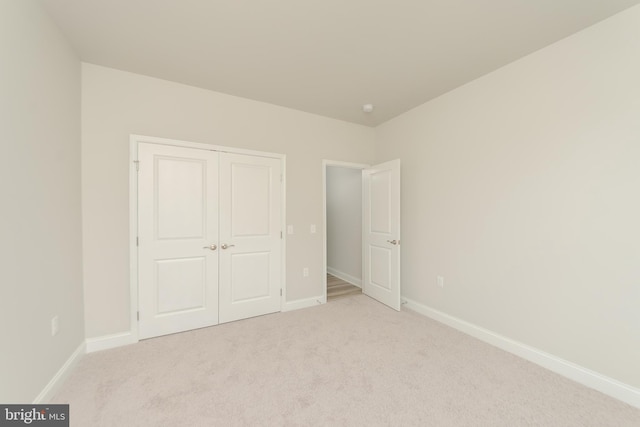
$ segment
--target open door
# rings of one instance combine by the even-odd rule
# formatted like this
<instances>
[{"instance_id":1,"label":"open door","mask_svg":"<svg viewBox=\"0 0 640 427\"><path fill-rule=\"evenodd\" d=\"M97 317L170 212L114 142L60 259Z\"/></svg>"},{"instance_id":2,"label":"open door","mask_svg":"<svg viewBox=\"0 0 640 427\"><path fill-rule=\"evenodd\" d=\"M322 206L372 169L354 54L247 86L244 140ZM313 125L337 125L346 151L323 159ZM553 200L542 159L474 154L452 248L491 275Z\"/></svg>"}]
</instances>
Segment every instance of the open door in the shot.
<instances>
[{"instance_id":1,"label":"open door","mask_svg":"<svg viewBox=\"0 0 640 427\"><path fill-rule=\"evenodd\" d=\"M399 311L401 306L400 273L400 160L394 160L363 170L363 293Z\"/></svg>"}]
</instances>

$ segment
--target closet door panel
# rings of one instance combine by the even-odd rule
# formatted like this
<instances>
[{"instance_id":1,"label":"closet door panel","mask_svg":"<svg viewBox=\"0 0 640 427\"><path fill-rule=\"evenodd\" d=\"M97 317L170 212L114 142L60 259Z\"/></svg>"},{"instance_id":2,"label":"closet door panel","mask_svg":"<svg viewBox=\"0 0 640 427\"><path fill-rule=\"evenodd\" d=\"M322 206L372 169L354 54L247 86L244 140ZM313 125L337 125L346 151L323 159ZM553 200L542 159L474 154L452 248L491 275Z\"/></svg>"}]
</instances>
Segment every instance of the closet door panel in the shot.
<instances>
[{"instance_id":1,"label":"closet door panel","mask_svg":"<svg viewBox=\"0 0 640 427\"><path fill-rule=\"evenodd\" d=\"M220 323L281 311L281 292L282 282L281 261L282 257L281 212L282 191L281 178L281 163L280 159L225 153L220 153L220 282L219 287Z\"/></svg>"},{"instance_id":2,"label":"closet door panel","mask_svg":"<svg viewBox=\"0 0 640 427\"><path fill-rule=\"evenodd\" d=\"M218 152L148 143L140 143L138 147L139 170L138 175L138 225L139 241L138 252L139 338L143 339L218 324L218 252L216 247L218 242Z\"/></svg>"}]
</instances>

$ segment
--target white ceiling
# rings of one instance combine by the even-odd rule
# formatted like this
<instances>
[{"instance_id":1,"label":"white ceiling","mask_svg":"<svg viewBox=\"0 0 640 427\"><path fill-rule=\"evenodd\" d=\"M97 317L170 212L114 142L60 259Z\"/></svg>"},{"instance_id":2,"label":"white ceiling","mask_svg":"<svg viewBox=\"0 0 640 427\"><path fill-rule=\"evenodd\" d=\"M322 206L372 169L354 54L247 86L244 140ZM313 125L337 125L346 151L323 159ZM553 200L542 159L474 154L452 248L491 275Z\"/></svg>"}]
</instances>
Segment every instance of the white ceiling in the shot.
<instances>
[{"instance_id":1,"label":"white ceiling","mask_svg":"<svg viewBox=\"0 0 640 427\"><path fill-rule=\"evenodd\" d=\"M138 73L275 104L352 122L375 126L437 96L640 2L636 0L40 0L76 49L83 61ZM363 113L360 106L371 102L376 108L372 115Z\"/></svg>"}]
</instances>

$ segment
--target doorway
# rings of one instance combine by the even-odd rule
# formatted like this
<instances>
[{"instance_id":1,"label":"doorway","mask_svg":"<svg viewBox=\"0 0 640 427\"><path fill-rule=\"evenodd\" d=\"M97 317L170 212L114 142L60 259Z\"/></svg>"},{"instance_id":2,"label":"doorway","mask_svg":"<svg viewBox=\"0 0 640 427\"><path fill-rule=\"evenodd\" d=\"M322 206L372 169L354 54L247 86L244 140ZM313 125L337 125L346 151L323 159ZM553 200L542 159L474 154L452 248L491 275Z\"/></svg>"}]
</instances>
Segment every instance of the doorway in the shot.
<instances>
[{"instance_id":1,"label":"doorway","mask_svg":"<svg viewBox=\"0 0 640 427\"><path fill-rule=\"evenodd\" d=\"M329 301L345 296L362 293L362 171L369 165L330 161L324 160L323 165L324 197L324 262L325 270L324 281L324 300Z\"/></svg>"},{"instance_id":2,"label":"doorway","mask_svg":"<svg viewBox=\"0 0 640 427\"><path fill-rule=\"evenodd\" d=\"M401 307L400 258L400 199L401 185L400 160L396 159L370 167L366 165L323 160L324 255L324 270L348 283L361 288L362 293L398 311ZM343 226L336 232L331 221L332 213L338 213L334 217L341 220L347 211L353 212L351 225ZM327 274L324 275L323 303L327 303ZM359 190L345 191L352 185L356 189L359 175ZM336 170L337 183L329 182ZM359 199L361 208L352 207ZM360 269L357 268L355 259L360 259ZM360 229L360 239L354 232ZM349 253L342 250L348 247ZM334 257L336 249L339 256Z\"/></svg>"}]
</instances>

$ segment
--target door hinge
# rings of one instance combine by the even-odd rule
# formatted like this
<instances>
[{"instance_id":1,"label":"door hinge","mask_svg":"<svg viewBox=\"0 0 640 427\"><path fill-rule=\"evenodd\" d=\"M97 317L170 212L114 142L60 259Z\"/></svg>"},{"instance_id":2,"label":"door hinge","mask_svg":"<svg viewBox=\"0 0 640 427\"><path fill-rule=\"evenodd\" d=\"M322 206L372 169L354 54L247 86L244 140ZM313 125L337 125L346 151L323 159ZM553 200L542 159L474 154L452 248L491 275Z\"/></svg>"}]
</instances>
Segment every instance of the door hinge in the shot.
<instances>
[{"instance_id":1,"label":"door hinge","mask_svg":"<svg viewBox=\"0 0 640 427\"><path fill-rule=\"evenodd\" d=\"M281 230L280 235L281 240L283 237L283 233Z\"/></svg>"},{"instance_id":2,"label":"door hinge","mask_svg":"<svg viewBox=\"0 0 640 427\"><path fill-rule=\"evenodd\" d=\"M281 287L280 292L280 296L284 295L283 294L283 291Z\"/></svg>"},{"instance_id":3,"label":"door hinge","mask_svg":"<svg viewBox=\"0 0 640 427\"><path fill-rule=\"evenodd\" d=\"M140 316L140 314L138 310L137 315L137 319L139 322Z\"/></svg>"},{"instance_id":4,"label":"door hinge","mask_svg":"<svg viewBox=\"0 0 640 427\"><path fill-rule=\"evenodd\" d=\"M137 235L136 240L136 246L139 246L139 238Z\"/></svg>"},{"instance_id":5,"label":"door hinge","mask_svg":"<svg viewBox=\"0 0 640 427\"><path fill-rule=\"evenodd\" d=\"M280 174L280 181L283 182L283 174Z\"/></svg>"},{"instance_id":6,"label":"door hinge","mask_svg":"<svg viewBox=\"0 0 640 427\"><path fill-rule=\"evenodd\" d=\"M133 163L135 164L136 170L137 171L139 171L140 161L138 160L134 160Z\"/></svg>"}]
</instances>

